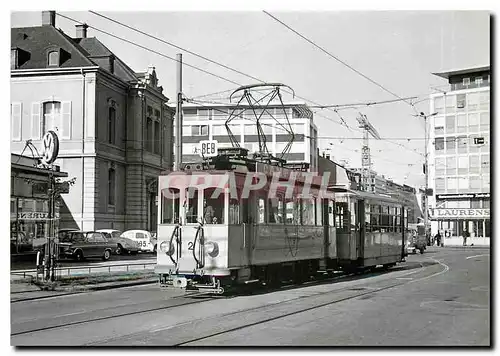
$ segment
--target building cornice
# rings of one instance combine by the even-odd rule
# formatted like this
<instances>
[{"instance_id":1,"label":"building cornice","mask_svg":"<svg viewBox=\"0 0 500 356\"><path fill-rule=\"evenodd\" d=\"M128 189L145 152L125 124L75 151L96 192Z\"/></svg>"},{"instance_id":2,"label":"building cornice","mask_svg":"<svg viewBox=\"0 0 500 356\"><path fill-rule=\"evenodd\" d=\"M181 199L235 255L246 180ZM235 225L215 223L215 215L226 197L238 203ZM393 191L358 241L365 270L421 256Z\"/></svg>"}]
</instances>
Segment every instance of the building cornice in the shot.
<instances>
[{"instance_id":1,"label":"building cornice","mask_svg":"<svg viewBox=\"0 0 500 356\"><path fill-rule=\"evenodd\" d=\"M52 75L75 74L81 74L82 72L87 73L96 72L99 70L99 66L90 66L86 67L82 67L60 68L53 68L31 69L17 69L11 70L11 77L30 76L35 76Z\"/></svg>"}]
</instances>

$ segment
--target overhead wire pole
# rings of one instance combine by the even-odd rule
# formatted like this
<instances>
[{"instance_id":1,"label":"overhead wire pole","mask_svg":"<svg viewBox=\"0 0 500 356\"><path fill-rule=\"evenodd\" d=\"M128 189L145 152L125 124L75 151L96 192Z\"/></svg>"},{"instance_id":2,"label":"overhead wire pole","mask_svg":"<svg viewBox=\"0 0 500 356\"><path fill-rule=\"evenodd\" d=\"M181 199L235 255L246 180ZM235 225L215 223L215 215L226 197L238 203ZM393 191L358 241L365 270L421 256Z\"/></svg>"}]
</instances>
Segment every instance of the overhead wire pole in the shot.
<instances>
[{"instance_id":1,"label":"overhead wire pole","mask_svg":"<svg viewBox=\"0 0 500 356\"><path fill-rule=\"evenodd\" d=\"M428 195L429 197L428 190L429 190L428 183L429 179L428 178L429 173L428 170L428 133L427 122L428 118L437 114L437 112L429 115L425 115L422 111L420 114L415 116L420 116L424 118L425 134L425 145L424 156L425 160L424 167L425 180L424 203L425 203L424 210L424 230L427 239L427 235L428 229L427 230L428 221Z\"/></svg>"},{"instance_id":2,"label":"overhead wire pole","mask_svg":"<svg viewBox=\"0 0 500 356\"><path fill-rule=\"evenodd\" d=\"M180 170L182 162L182 54L177 54L177 92L176 115L176 127L175 144L176 148L175 153L175 163L174 170Z\"/></svg>"}]
</instances>

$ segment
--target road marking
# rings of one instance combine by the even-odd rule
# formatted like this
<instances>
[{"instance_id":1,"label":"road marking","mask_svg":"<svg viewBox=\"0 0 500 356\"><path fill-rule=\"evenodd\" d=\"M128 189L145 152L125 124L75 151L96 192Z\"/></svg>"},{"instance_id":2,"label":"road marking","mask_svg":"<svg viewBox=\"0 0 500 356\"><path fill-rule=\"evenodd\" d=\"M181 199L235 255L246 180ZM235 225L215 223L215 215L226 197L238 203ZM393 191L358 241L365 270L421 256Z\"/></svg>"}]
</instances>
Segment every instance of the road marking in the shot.
<instances>
[{"instance_id":1,"label":"road marking","mask_svg":"<svg viewBox=\"0 0 500 356\"><path fill-rule=\"evenodd\" d=\"M395 279L402 280L413 280L413 278L411 277L399 277Z\"/></svg>"},{"instance_id":2,"label":"road marking","mask_svg":"<svg viewBox=\"0 0 500 356\"><path fill-rule=\"evenodd\" d=\"M440 264L440 265L445 267L444 270L441 271L436 273L429 276L414 280L413 280L407 283L411 283L420 281L445 273L449 271L449 266L445 264L440 261L433 258L428 258L430 259Z\"/></svg>"},{"instance_id":3,"label":"road marking","mask_svg":"<svg viewBox=\"0 0 500 356\"><path fill-rule=\"evenodd\" d=\"M486 256L490 256L490 254L480 254L482 255L478 255L466 257L466 259L470 259L472 258Z\"/></svg>"}]
</instances>

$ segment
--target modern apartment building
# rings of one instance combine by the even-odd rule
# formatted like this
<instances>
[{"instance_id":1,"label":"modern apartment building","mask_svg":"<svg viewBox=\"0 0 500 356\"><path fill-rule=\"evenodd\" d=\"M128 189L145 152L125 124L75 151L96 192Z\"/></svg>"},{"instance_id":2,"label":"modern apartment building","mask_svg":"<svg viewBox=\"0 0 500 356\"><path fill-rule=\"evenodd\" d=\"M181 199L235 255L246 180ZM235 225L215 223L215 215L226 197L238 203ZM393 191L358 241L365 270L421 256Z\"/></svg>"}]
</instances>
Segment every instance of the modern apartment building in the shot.
<instances>
[{"instance_id":1,"label":"modern apartment building","mask_svg":"<svg viewBox=\"0 0 500 356\"><path fill-rule=\"evenodd\" d=\"M482 238L482 242L488 242L491 235L490 218L490 66L480 67L433 73L448 80L449 86L445 88L440 88L439 92L430 95L430 113L437 113L430 121L429 160L429 184L435 194L429 198L429 202L432 233L436 234L438 230L445 233L447 237L459 237L466 228L474 243L474 238Z\"/></svg>"},{"instance_id":2,"label":"modern apartment building","mask_svg":"<svg viewBox=\"0 0 500 356\"><path fill-rule=\"evenodd\" d=\"M269 151L272 155L280 157L281 153L291 138L284 128L287 116L295 136L290 150L283 158L289 163L309 163L311 171L317 171L318 164L317 145L317 128L314 123L312 111L303 103L285 103L283 107L281 104L270 105L266 112L261 116L261 124ZM217 140L219 147L232 147L225 123L235 106L230 104L183 104L183 137L182 154L184 163L200 161L199 148L199 142L203 140ZM262 109L253 110L247 105L239 105L235 111L237 115L230 123L230 129L242 148L247 148L250 153L259 151L259 144L254 114L261 115ZM272 119L269 113L277 120Z\"/></svg>"}]
</instances>

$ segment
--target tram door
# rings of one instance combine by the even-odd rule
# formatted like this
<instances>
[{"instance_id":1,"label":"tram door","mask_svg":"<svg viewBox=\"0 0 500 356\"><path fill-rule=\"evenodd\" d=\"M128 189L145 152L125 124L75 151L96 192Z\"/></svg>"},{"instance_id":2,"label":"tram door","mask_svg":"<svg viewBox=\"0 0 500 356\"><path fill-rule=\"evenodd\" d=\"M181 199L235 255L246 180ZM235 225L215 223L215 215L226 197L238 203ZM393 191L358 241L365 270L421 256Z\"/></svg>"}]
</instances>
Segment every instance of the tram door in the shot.
<instances>
[{"instance_id":1,"label":"tram door","mask_svg":"<svg viewBox=\"0 0 500 356\"><path fill-rule=\"evenodd\" d=\"M365 200L357 200L356 203L356 235L357 239L356 243L357 247L357 258L364 258L365 226Z\"/></svg>"}]
</instances>

